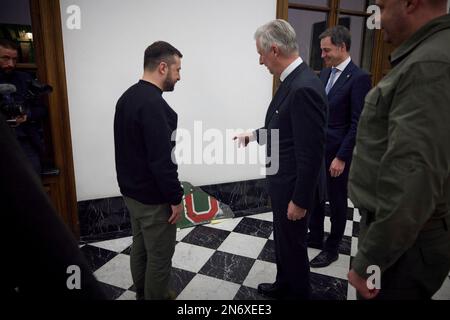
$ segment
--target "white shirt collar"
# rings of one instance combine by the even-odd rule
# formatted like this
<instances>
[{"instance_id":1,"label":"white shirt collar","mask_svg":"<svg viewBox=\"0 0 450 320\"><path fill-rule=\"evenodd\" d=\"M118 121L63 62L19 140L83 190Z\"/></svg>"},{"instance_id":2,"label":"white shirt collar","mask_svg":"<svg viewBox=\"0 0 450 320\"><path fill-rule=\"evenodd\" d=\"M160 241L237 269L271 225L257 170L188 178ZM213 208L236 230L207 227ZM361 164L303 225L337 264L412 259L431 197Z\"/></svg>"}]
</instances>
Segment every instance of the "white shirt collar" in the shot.
<instances>
[{"instance_id":1,"label":"white shirt collar","mask_svg":"<svg viewBox=\"0 0 450 320\"><path fill-rule=\"evenodd\" d=\"M290 73L296 69L299 65L303 63L303 59L300 57L299 57L291 63L281 74L280 76L280 80L283 81L288 77Z\"/></svg>"},{"instance_id":2,"label":"white shirt collar","mask_svg":"<svg viewBox=\"0 0 450 320\"><path fill-rule=\"evenodd\" d=\"M343 62L336 66L334 67L340 72L344 71L346 67L347 67L351 60L351 59L350 55L348 58L343 61Z\"/></svg>"}]
</instances>

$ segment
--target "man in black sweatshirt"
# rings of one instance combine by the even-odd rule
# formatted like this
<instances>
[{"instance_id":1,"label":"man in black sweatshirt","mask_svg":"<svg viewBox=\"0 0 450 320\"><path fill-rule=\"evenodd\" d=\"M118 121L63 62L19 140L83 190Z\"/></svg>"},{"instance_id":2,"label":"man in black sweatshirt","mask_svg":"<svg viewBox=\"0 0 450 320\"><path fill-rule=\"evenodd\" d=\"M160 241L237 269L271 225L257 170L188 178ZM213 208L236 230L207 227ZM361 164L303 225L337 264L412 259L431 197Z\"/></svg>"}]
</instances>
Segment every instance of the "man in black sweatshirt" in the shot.
<instances>
[{"instance_id":1,"label":"man in black sweatshirt","mask_svg":"<svg viewBox=\"0 0 450 320\"><path fill-rule=\"evenodd\" d=\"M132 277L136 290L136 299L166 299L170 297L168 287L170 277L171 263L176 241L176 223L180 218L183 211L182 199L183 190L178 179L177 166L172 156L175 145L171 138L177 127L177 115L162 97L162 92L174 90L175 83L180 80L180 74L182 53L168 43L159 40L145 50L144 65L144 74L142 80L130 87L121 97L117 103L114 122L115 154L117 177L119 186L130 214L133 238L130 261Z\"/></svg>"}]
</instances>

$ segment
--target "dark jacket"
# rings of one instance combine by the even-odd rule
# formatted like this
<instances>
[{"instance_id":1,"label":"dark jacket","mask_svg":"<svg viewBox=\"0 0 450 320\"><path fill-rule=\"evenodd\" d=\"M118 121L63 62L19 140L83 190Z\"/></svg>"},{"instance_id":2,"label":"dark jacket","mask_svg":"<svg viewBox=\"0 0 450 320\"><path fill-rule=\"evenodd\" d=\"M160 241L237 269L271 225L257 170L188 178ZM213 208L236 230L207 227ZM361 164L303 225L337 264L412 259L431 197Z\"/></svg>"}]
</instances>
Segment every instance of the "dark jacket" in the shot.
<instances>
[{"instance_id":1,"label":"dark jacket","mask_svg":"<svg viewBox=\"0 0 450 320\"><path fill-rule=\"evenodd\" d=\"M326 147L327 158L338 158L344 162L349 163L351 159L354 146L359 118L364 104L364 99L371 87L371 83L370 76L351 61L342 72L338 79L330 91L327 96L329 108ZM320 76L325 88L331 72L331 68L325 68L320 72Z\"/></svg>"},{"instance_id":2,"label":"dark jacket","mask_svg":"<svg viewBox=\"0 0 450 320\"><path fill-rule=\"evenodd\" d=\"M126 196L145 204L159 204L168 203L174 205L178 204L182 201L183 190L178 179L177 165L172 159L172 153L176 143L171 138L177 127L177 114L170 107L162 97L162 91L154 85L141 79L139 82L128 89L120 98L117 103L114 122L115 154L117 177L121 193Z\"/></svg>"},{"instance_id":3,"label":"dark jacket","mask_svg":"<svg viewBox=\"0 0 450 320\"><path fill-rule=\"evenodd\" d=\"M313 203L314 195L324 163L325 141L325 132L327 121L327 101L322 83L306 64L302 62L281 84L269 107L265 121L265 126L257 131L258 142L261 142L261 129L274 130L279 129L279 171L273 175L268 175L269 183L284 184L290 184L294 185L292 201L297 205L305 209L310 209ZM267 142L268 157L270 156L274 146L269 138ZM320 180L320 193L325 186L325 181L323 176Z\"/></svg>"}]
</instances>

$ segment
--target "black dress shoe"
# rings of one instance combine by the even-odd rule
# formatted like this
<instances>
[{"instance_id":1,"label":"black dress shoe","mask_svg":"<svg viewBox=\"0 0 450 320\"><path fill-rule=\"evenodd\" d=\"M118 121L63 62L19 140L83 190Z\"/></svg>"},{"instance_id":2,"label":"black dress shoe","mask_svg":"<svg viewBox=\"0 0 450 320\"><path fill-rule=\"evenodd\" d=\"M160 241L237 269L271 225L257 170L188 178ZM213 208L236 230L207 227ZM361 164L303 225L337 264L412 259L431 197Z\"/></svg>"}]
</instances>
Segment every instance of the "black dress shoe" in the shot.
<instances>
[{"instance_id":1,"label":"black dress shoe","mask_svg":"<svg viewBox=\"0 0 450 320\"><path fill-rule=\"evenodd\" d=\"M284 291L275 284L269 283L262 283L260 284L259 284L257 289L258 293L267 297L275 299L281 299L284 295Z\"/></svg>"},{"instance_id":2,"label":"black dress shoe","mask_svg":"<svg viewBox=\"0 0 450 320\"><path fill-rule=\"evenodd\" d=\"M314 259L310 261L310 266L313 268L320 268L325 267L329 265L333 262L337 260L338 260L338 253L334 253L327 251L321 251Z\"/></svg>"}]
</instances>

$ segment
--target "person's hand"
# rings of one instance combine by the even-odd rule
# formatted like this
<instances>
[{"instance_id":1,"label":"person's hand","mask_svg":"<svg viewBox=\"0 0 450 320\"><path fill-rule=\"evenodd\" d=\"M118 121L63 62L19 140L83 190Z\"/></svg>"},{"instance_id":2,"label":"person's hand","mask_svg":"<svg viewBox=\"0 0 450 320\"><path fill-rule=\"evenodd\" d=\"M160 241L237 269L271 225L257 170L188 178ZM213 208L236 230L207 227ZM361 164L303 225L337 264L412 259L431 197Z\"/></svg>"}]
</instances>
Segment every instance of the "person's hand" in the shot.
<instances>
[{"instance_id":1,"label":"person's hand","mask_svg":"<svg viewBox=\"0 0 450 320\"><path fill-rule=\"evenodd\" d=\"M288 210L287 214L288 220L294 221L299 220L305 217L306 213L307 210L298 206L291 201L290 202L288 206Z\"/></svg>"},{"instance_id":2,"label":"person's hand","mask_svg":"<svg viewBox=\"0 0 450 320\"><path fill-rule=\"evenodd\" d=\"M15 118L17 124L19 125L27 121L27 115L25 114L26 115L22 115Z\"/></svg>"},{"instance_id":3,"label":"person's hand","mask_svg":"<svg viewBox=\"0 0 450 320\"><path fill-rule=\"evenodd\" d=\"M331 164L329 169L331 177L336 177L340 176L343 172L345 168L345 161L343 161L335 157Z\"/></svg>"},{"instance_id":4,"label":"person's hand","mask_svg":"<svg viewBox=\"0 0 450 320\"><path fill-rule=\"evenodd\" d=\"M367 285L367 280L361 277L352 269L351 269L348 274L348 279L349 283L353 286L364 299L371 299L375 298L378 294L380 290L380 289L373 288L375 289L369 289Z\"/></svg>"},{"instance_id":5,"label":"person's hand","mask_svg":"<svg viewBox=\"0 0 450 320\"><path fill-rule=\"evenodd\" d=\"M249 142L253 141L257 138L255 138L253 132L246 132L236 135L233 139L233 140L237 140L238 144L238 147L242 147L241 146L245 147L247 146Z\"/></svg>"},{"instance_id":6,"label":"person's hand","mask_svg":"<svg viewBox=\"0 0 450 320\"><path fill-rule=\"evenodd\" d=\"M27 121L27 116L26 114L24 115L18 116L13 120L11 122L11 127L16 127L23 123Z\"/></svg>"},{"instance_id":7,"label":"person's hand","mask_svg":"<svg viewBox=\"0 0 450 320\"><path fill-rule=\"evenodd\" d=\"M183 202L179 203L181 204L175 205L171 205L172 213L168 221L171 224L175 224L179 221L184 210L183 207Z\"/></svg>"}]
</instances>

